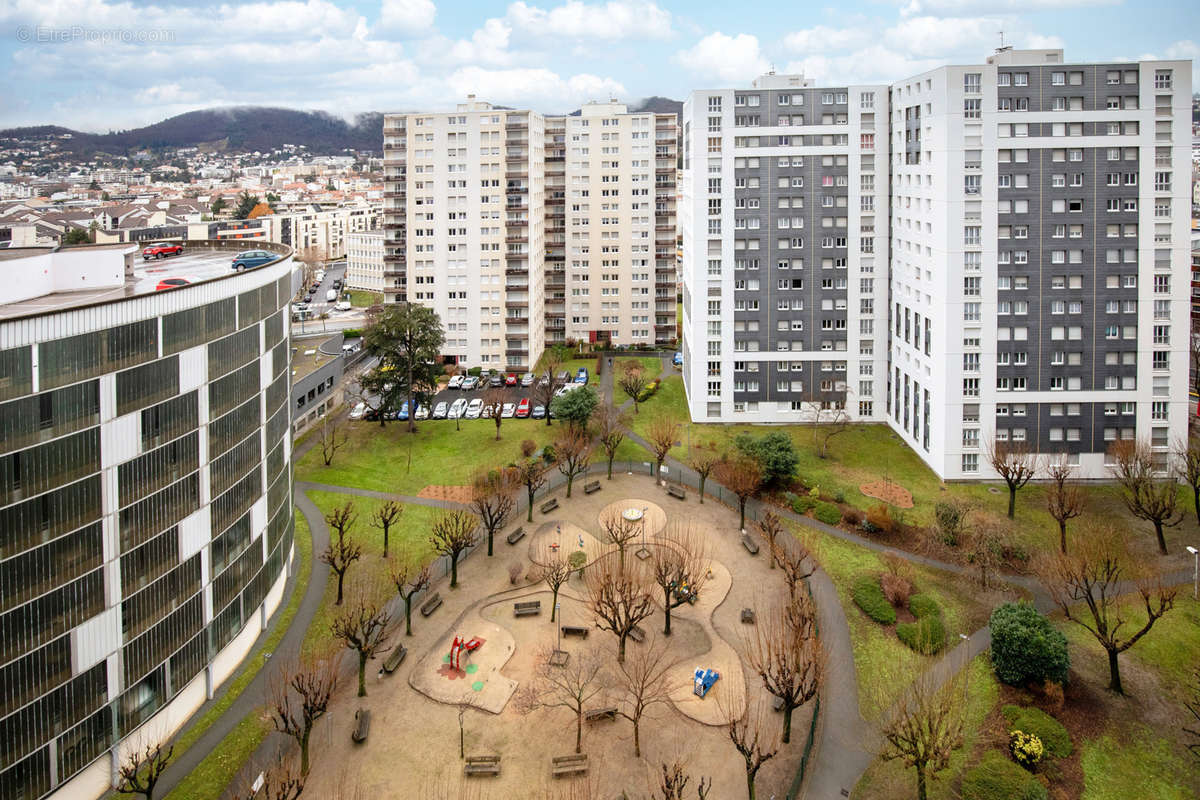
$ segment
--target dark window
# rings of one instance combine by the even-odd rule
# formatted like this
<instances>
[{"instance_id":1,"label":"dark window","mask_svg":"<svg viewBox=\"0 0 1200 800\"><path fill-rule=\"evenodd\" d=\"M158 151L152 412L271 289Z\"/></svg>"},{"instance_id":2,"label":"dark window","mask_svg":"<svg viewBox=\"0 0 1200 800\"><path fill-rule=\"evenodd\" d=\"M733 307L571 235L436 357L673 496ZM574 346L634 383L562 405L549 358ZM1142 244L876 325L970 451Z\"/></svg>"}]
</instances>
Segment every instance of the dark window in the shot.
<instances>
[{"instance_id":1,"label":"dark window","mask_svg":"<svg viewBox=\"0 0 1200 800\"><path fill-rule=\"evenodd\" d=\"M117 373L116 382L117 414L122 415L138 410L150 404L160 402L178 394L179 390L179 370L178 355L167 358Z\"/></svg>"}]
</instances>

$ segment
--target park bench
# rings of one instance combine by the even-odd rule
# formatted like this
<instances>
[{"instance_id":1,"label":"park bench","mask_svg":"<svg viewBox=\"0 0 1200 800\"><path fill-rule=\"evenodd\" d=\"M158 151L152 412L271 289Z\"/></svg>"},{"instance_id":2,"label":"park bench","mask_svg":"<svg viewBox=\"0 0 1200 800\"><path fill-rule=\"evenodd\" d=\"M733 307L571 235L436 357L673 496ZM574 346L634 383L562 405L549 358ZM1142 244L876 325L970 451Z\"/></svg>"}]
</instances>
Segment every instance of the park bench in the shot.
<instances>
[{"instance_id":1,"label":"park bench","mask_svg":"<svg viewBox=\"0 0 1200 800\"><path fill-rule=\"evenodd\" d=\"M673 485L667 487L668 494L681 500L686 500L686 493L683 488Z\"/></svg>"},{"instance_id":2,"label":"park bench","mask_svg":"<svg viewBox=\"0 0 1200 800\"><path fill-rule=\"evenodd\" d=\"M750 608L742 608L740 618L742 623L751 624L755 624L756 619L755 612Z\"/></svg>"},{"instance_id":3,"label":"park bench","mask_svg":"<svg viewBox=\"0 0 1200 800\"><path fill-rule=\"evenodd\" d=\"M600 481L596 480L585 484L584 488L585 494L590 494L601 490L602 487Z\"/></svg>"},{"instance_id":4,"label":"park bench","mask_svg":"<svg viewBox=\"0 0 1200 800\"><path fill-rule=\"evenodd\" d=\"M540 511L542 514L546 514L558 508L558 502L556 498L552 498L544 503L540 506Z\"/></svg>"},{"instance_id":5,"label":"park bench","mask_svg":"<svg viewBox=\"0 0 1200 800\"><path fill-rule=\"evenodd\" d=\"M563 636L575 636L586 639L589 633L589 628L581 626L561 626L561 632Z\"/></svg>"},{"instance_id":6,"label":"park bench","mask_svg":"<svg viewBox=\"0 0 1200 800\"><path fill-rule=\"evenodd\" d=\"M540 601L518 602L514 604L514 616L519 617L523 616L540 615L541 605Z\"/></svg>"},{"instance_id":7,"label":"park bench","mask_svg":"<svg viewBox=\"0 0 1200 800\"><path fill-rule=\"evenodd\" d=\"M748 552L752 555L756 555L759 551L759 546L750 533L743 533L741 536L742 543Z\"/></svg>"},{"instance_id":8,"label":"park bench","mask_svg":"<svg viewBox=\"0 0 1200 800\"><path fill-rule=\"evenodd\" d=\"M399 644L390 652L383 665L384 671L390 674L395 671L405 658L407 653L407 649L403 644Z\"/></svg>"},{"instance_id":9,"label":"park bench","mask_svg":"<svg viewBox=\"0 0 1200 800\"><path fill-rule=\"evenodd\" d=\"M366 740L369 732L371 712L369 710L360 708L355 712L355 726L352 735L352 739L357 743L361 743Z\"/></svg>"},{"instance_id":10,"label":"park bench","mask_svg":"<svg viewBox=\"0 0 1200 800\"><path fill-rule=\"evenodd\" d=\"M421 605L420 610L421 614L426 617L430 616L443 602L440 593L435 592Z\"/></svg>"},{"instance_id":11,"label":"park bench","mask_svg":"<svg viewBox=\"0 0 1200 800\"><path fill-rule=\"evenodd\" d=\"M634 626L629 633L629 638L638 643L644 642L646 635L644 630L639 626Z\"/></svg>"},{"instance_id":12,"label":"park bench","mask_svg":"<svg viewBox=\"0 0 1200 800\"><path fill-rule=\"evenodd\" d=\"M500 774L500 756L496 755L488 755L486 756L470 756L465 758L464 774L468 776L478 775L479 776L495 776Z\"/></svg>"},{"instance_id":13,"label":"park bench","mask_svg":"<svg viewBox=\"0 0 1200 800\"><path fill-rule=\"evenodd\" d=\"M585 720L590 723L605 720L613 721L616 717L617 709L614 707L609 707L590 710L585 712Z\"/></svg>"},{"instance_id":14,"label":"park bench","mask_svg":"<svg viewBox=\"0 0 1200 800\"><path fill-rule=\"evenodd\" d=\"M520 527L509 533L506 540L509 545L514 545L526 535L523 527Z\"/></svg>"},{"instance_id":15,"label":"park bench","mask_svg":"<svg viewBox=\"0 0 1200 800\"><path fill-rule=\"evenodd\" d=\"M588 769L588 758L586 754L571 754L573 755L554 757L552 760L552 774L556 777L569 774L582 773L586 773Z\"/></svg>"}]
</instances>

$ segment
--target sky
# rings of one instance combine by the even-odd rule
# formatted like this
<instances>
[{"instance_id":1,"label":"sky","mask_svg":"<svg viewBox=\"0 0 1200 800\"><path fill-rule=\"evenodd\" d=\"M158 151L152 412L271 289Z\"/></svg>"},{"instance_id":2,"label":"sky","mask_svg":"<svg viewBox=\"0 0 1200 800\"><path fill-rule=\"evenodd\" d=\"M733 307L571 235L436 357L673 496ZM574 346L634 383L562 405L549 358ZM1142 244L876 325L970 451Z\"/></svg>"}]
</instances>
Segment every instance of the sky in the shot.
<instances>
[{"instance_id":1,"label":"sky","mask_svg":"<svg viewBox=\"0 0 1200 800\"><path fill-rule=\"evenodd\" d=\"M692 89L744 86L766 70L801 73L827 85L895 81L943 64L981 63L1001 42L1017 47L1062 47L1069 61L1193 58L1193 86L1200 86L1200 4L1187 0L843 0L837 2L670 0L519 0L510 3L470 0L262 0L240 3L179 0L0 0L0 127L48 123L97 132L134 128L198 108L256 105L322 110L350 119L360 111L447 110L470 93L494 103L560 114L590 99L634 100L655 94L682 100Z\"/></svg>"}]
</instances>

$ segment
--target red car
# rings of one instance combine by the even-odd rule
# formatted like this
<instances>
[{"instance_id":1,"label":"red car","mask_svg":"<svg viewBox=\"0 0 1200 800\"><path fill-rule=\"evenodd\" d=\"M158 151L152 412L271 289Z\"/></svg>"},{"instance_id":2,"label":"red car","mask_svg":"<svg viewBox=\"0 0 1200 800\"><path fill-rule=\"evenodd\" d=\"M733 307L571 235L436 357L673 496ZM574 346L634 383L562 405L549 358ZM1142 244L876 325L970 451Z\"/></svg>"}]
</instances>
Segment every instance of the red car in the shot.
<instances>
[{"instance_id":1,"label":"red car","mask_svg":"<svg viewBox=\"0 0 1200 800\"><path fill-rule=\"evenodd\" d=\"M182 244L161 242L148 245L142 250L142 256L144 260L163 258L172 255L181 255L183 252Z\"/></svg>"},{"instance_id":2,"label":"red car","mask_svg":"<svg viewBox=\"0 0 1200 800\"><path fill-rule=\"evenodd\" d=\"M160 281L156 287L156 291L159 291L176 288L183 286L189 285L191 281L189 278L181 277L175 277L171 278L166 278Z\"/></svg>"},{"instance_id":3,"label":"red car","mask_svg":"<svg viewBox=\"0 0 1200 800\"><path fill-rule=\"evenodd\" d=\"M506 375L505 380L505 385L511 387L517 385L518 379L516 375L511 373Z\"/></svg>"},{"instance_id":4,"label":"red car","mask_svg":"<svg viewBox=\"0 0 1200 800\"><path fill-rule=\"evenodd\" d=\"M530 415L531 407L529 398L522 398L517 407L515 414L516 418L526 418Z\"/></svg>"}]
</instances>

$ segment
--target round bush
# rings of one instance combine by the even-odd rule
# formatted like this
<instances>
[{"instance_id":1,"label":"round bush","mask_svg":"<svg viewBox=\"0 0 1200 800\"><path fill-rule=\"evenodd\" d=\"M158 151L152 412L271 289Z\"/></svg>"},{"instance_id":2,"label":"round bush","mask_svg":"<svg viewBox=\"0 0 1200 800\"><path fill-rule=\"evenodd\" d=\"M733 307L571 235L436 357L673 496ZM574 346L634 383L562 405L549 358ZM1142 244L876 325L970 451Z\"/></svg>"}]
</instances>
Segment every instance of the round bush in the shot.
<instances>
[{"instance_id":1,"label":"round bush","mask_svg":"<svg viewBox=\"0 0 1200 800\"><path fill-rule=\"evenodd\" d=\"M805 495L796 497L792 502L792 509L794 513L801 515L814 507L817 502L809 496Z\"/></svg>"},{"instance_id":2,"label":"round bush","mask_svg":"<svg viewBox=\"0 0 1200 800\"><path fill-rule=\"evenodd\" d=\"M940 616L941 612L940 608L935 600L930 596L926 594L914 594L908 600L908 609L917 619L933 616Z\"/></svg>"},{"instance_id":3,"label":"round bush","mask_svg":"<svg viewBox=\"0 0 1200 800\"><path fill-rule=\"evenodd\" d=\"M946 632L940 614L920 617L915 623L899 623L896 628L897 637L912 650L927 655L937 653L945 646Z\"/></svg>"},{"instance_id":4,"label":"round bush","mask_svg":"<svg viewBox=\"0 0 1200 800\"><path fill-rule=\"evenodd\" d=\"M986 753L979 763L967 771L962 779L961 796L964 800L1047 800L1048 794L1046 788L1035 778L999 751L993 750Z\"/></svg>"},{"instance_id":5,"label":"round bush","mask_svg":"<svg viewBox=\"0 0 1200 800\"><path fill-rule=\"evenodd\" d=\"M896 612L885 596L876 577L872 575L864 575L857 579L852 590L852 594L855 604L874 621L884 625L890 625L896 622Z\"/></svg>"},{"instance_id":6,"label":"round bush","mask_svg":"<svg viewBox=\"0 0 1200 800\"><path fill-rule=\"evenodd\" d=\"M1040 738L1034 734L1018 730L1010 731L1009 747L1011 755L1016 762L1031 772L1042 759L1044 752L1044 747Z\"/></svg>"},{"instance_id":7,"label":"round bush","mask_svg":"<svg viewBox=\"0 0 1200 800\"><path fill-rule=\"evenodd\" d=\"M1036 735L1041 741L1047 754L1060 758L1069 756L1073 748L1070 736L1065 727L1052 716L1036 708L1025 708L1013 705L1006 705L1001 710L1012 730L1017 730Z\"/></svg>"},{"instance_id":8,"label":"round bush","mask_svg":"<svg viewBox=\"0 0 1200 800\"><path fill-rule=\"evenodd\" d=\"M820 521L828 525L835 525L841 521L841 511L836 505L826 502L818 502L814 512L815 517Z\"/></svg>"},{"instance_id":9,"label":"round bush","mask_svg":"<svg viewBox=\"0 0 1200 800\"><path fill-rule=\"evenodd\" d=\"M997 677L1005 683L1016 686L1023 686L1030 682L1042 683L1048 680L1060 683L1065 682L1070 665L1066 639L1047 619L1029 603L1004 603L993 612L990 619L992 663Z\"/></svg>"}]
</instances>

